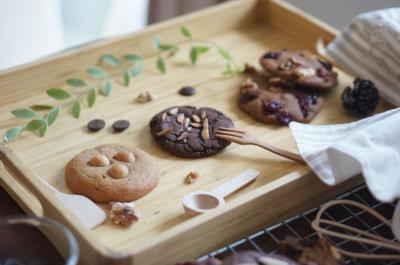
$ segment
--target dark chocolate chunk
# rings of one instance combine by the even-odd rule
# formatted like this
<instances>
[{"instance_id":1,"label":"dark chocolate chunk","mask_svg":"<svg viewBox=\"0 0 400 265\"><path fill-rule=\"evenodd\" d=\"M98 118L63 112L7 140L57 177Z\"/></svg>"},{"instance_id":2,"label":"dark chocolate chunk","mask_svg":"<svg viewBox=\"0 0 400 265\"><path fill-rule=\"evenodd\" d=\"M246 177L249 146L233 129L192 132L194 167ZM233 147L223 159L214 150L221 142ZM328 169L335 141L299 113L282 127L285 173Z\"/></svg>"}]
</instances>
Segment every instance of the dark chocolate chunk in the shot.
<instances>
[{"instance_id":1,"label":"dark chocolate chunk","mask_svg":"<svg viewBox=\"0 0 400 265\"><path fill-rule=\"evenodd\" d=\"M184 96L191 96L197 93L196 88L189 86L185 86L183 87L179 90L179 94L183 95Z\"/></svg>"},{"instance_id":2,"label":"dark chocolate chunk","mask_svg":"<svg viewBox=\"0 0 400 265\"><path fill-rule=\"evenodd\" d=\"M105 126L105 121L101 119L93 119L95 120L91 120L87 125L87 127L90 131L95 132L96 132L104 128Z\"/></svg>"},{"instance_id":3,"label":"dark chocolate chunk","mask_svg":"<svg viewBox=\"0 0 400 265\"><path fill-rule=\"evenodd\" d=\"M112 126L115 131L117 132L121 132L125 130L130 127L130 122L127 120L117 120L119 121L115 121Z\"/></svg>"}]
</instances>

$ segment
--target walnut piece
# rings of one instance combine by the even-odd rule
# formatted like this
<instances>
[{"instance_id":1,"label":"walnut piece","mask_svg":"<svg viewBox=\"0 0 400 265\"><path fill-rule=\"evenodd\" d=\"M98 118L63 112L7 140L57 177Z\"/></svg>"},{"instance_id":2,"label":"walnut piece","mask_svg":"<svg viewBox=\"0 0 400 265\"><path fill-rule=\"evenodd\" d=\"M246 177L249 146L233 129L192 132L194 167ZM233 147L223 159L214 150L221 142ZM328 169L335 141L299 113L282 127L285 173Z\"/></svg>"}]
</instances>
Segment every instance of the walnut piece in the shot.
<instances>
[{"instance_id":1,"label":"walnut piece","mask_svg":"<svg viewBox=\"0 0 400 265\"><path fill-rule=\"evenodd\" d=\"M151 101L155 99L154 95L152 94L147 91L142 91L144 92L139 92L141 93L137 96L136 101L140 103L143 103Z\"/></svg>"},{"instance_id":2,"label":"walnut piece","mask_svg":"<svg viewBox=\"0 0 400 265\"><path fill-rule=\"evenodd\" d=\"M252 80L253 79L248 78L243 82L242 83L240 87L240 93L244 95L253 96L257 96L259 93L259 87L257 83Z\"/></svg>"},{"instance_id":3,"label":"walnut piece","mask_svg":"<svg viewBox=\"0 0 400 265\"><path fill-rule=\"evenodd\" d=\"M124 226L129 226L138 221L140 217L140 216L134 208L135 208L135 206L133 202L127 202L123 203L119 202L112 202L109 204L110 208L109 217L111 221L115 224L116 224Z\"/></svg>"},{"instance_id":4,"label":"walnut piece","mask_svg":"<svg viewBox=\"0 0 400 265\"><path fill-rule=\"evenodd\" d=\"M189 184L187 185L194 183L200 176L197 172L191 171L193 172L189 172L186 177L185 180L185 184Z\"/></svg>"}]
</instances>

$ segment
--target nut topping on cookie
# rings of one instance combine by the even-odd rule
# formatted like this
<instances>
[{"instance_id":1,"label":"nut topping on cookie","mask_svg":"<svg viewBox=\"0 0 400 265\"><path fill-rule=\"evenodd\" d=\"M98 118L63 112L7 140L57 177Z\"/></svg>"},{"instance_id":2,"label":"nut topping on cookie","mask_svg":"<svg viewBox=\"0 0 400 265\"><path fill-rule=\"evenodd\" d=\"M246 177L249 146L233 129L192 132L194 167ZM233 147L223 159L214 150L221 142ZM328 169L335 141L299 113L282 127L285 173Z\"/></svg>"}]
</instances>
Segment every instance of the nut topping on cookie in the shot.
<instances>
[{"instance_id":1,"label":"nut topping on cookie","mask_svg":"<svg viewBox=\"0 0 400 265\"><path fill-rule=\"evenodd\" d=\"M209 127L208 120L206 117L203 121L203 128L201 132L201 137L205 140L209 140Z\"/></svg>"},{"instance_id":2,"label":"nut topping on cookie","mask_svg":"<svg viewBox=\"0 0 400 265\"><path fill-rule=\"evenodd\" d=\"M192 116L193 121L197 123L200 123L201 121L200 117L198 115L194 114Z\"/></svg>"},{"instance_id":3,"label":"nut topping on cookie","mask_svg":"<svg viewBox=\"0 0 400 265\"><path fill-rule=\"evenodd\" d=\"M125 151L121 151L117 153L114 157L116 159L120 161L127 162L133 162L135 161L135 157L131 152Z\"/></svg>"},{"instance_id":4,"label":"nut topping on cookie","mask_svg":"<svg viewBox=\"0 0 400 265\"><path fill-rule=\"evenodd\" d=\"M89 162L90 165L96 167L104 167L109 165L110 163L109 159L106 156L102 155L96 155L92 157Z\"/></svg>"},{"instance_id":5,"label":"nut topping on cookie","mask_svg":"<svg viewBox=\"0 0 400 265\"><path fill-rule=\"evenodd\" d=\"M119 164L113 164L108 171L108 174L112 177L118 179L123 178L127 176L129 172L129 170L125 165Z\"/></svg>"},{"instance_id":6,"label":"nut topping on cookie","mask_svg":"<svg viewBox=\"0 0 400 265\"><path fill-rule=\"evenodd\" d=\"M185 117L186 116L182 113L181 113L179 114L178 114L177 118L177 122L182 125L184 121Z\"/></svg>"},{"instance_id":7,"label":"nut topping on cookie","mask_svg":"<svg viewBox=\"0 0 400 265\"><path fill-rule=\"evenodd\" d=\"M175 107L175 108L170 109L168 112L170 115L176 115L178 112L178 108Z\"/></svg>"},{"instance_id":8,"label":"nut topping on cookie","mask_svg":"<svg viewBox=\"0 0 400 265\"><path fill-rule=\"evenodd\" d=\"M129 226L138 221L140 216L139 215L134 208L135 206L133 202L127 203L116 202L112 202L109 204L111 209L110 208L109 216L111 220L114 224L116 224L124 226Z\"/></svg>"},{"instance_id":9,"label":"nut topping on cookie","mask_svg":"<svg viewBox=\"0 0 400 265\"><path fill-rule=\"evenodd\" d=\"M172 128L167 128L159 132L158 133L157 135L160 136L165 136L169 134L172 130Z\"/></svg>"}]
</instances>

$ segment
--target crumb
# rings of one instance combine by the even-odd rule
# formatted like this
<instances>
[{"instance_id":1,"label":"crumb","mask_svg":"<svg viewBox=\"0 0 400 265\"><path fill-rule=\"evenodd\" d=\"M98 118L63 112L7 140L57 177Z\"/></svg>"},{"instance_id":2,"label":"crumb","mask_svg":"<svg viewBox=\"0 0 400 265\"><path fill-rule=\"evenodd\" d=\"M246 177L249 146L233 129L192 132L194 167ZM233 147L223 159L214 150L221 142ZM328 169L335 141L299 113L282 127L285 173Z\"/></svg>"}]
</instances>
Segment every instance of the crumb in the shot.
<instances>
[{"instance_id":1,"label":"crumb","mask_svg":"<svg viewBox=\"0 0 400 265\"><path fill-rule=\"evenodd\" d=\"M189 185L190 184L194 183L200 176L197 172L189 172L186 177L185 180L185 184Z\"/></svg>"},{"instance_id":2,"label":"crumb","mask_svg":"<svg viewBox=\"0 0 400 265\"><path fill-rule=\"evenodd\" d=\"M144 92L139 92L141 93L137 96L136 101L136 102L143 103L151 101L155 99L154 95L150 93L147 91L142 91Z\"/></svg>"}]
</instances>

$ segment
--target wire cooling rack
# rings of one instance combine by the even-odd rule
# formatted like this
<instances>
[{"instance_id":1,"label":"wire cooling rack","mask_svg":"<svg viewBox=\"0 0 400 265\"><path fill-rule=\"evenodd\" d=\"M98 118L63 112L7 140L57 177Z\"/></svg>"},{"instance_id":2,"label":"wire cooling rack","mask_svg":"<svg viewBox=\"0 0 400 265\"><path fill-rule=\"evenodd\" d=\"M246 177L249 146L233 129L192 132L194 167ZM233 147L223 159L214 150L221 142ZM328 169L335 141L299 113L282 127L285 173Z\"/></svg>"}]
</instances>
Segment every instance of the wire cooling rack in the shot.
<instances>
[{"instance_id":1,"label":"wire cooling rack","mask_svg":"<svg viewBox=\"0 0 400 265\"><path fill-rule=\"evenodd\" d=\"M311 224L320 207L316 207L276 225L266 228L258 232L210 253L200 258L200 260L210 257L214 257L222 259L227 256L245 250L254 250L263 253L271 253L275 252L280 241L289 236L308 239L318 239L317 233L311 228ZM326 212L326 216L332 220L337 222L346 224L394 240L394 236L391 231L391 229L369 215L363 210L343 205L338 205L331 208ZM371 207L390 220L395 208L395 204L391 203L382 203L376 200L367 189L365 185L363 185L341 195L336 199L344 199L357 201ZM382 253L383 249L364 244L349 241L340 239L332 239L331 243L339 247L349 250L367 253ZM400 261L383 261L355 259L347 259L345 265L400 265Z\"/></svg>"}]
</instances>

